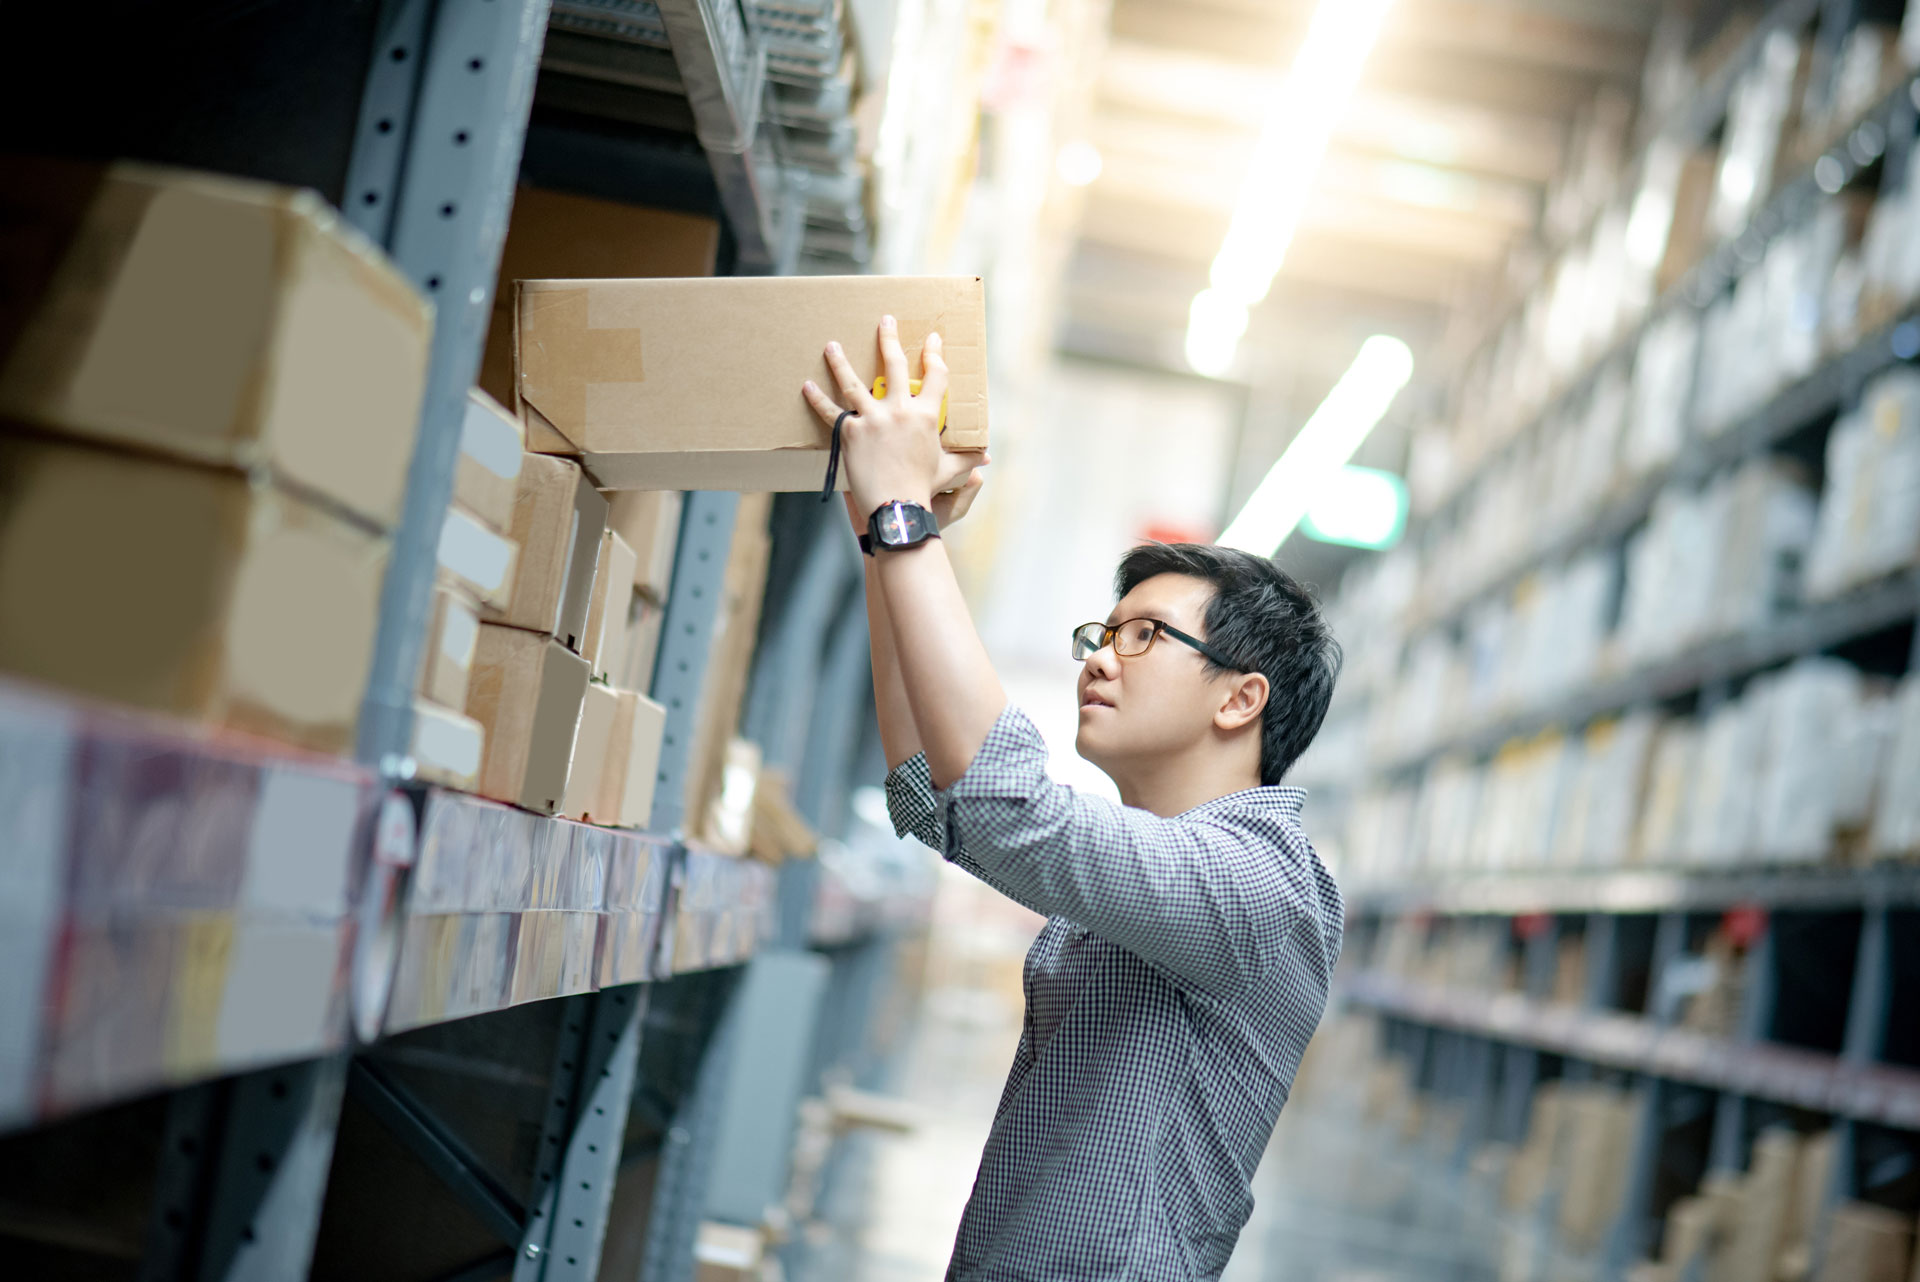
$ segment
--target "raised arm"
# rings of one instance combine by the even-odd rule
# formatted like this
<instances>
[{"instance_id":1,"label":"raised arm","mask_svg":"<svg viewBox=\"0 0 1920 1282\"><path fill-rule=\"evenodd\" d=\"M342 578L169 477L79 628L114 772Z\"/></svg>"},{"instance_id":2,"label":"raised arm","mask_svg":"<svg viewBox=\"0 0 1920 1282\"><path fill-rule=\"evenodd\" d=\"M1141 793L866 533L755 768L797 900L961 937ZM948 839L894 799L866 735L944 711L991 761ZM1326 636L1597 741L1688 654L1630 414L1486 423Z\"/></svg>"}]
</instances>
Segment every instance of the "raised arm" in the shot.
<instances>
[{"instance_id":1,"label":"raised arm","mask_svg":"<svg viewBox=\"0 0 1920 1282\"><path fill-rule=\"evenodd\" d=\"M936 538L911 549L882 553L869 570L869 588L877 580L911 719L936 785L945 787L964 773L1007 700L971 619L942 542ZM843 425L850 508L858 524L884 503L907 500L935 510L935 497L956 466L941 445L938 429L939 408L947 392L948 376L938 335L931 335L922 354L923 383L920 395L912 395L908 366L892 316L880 326L879 341L889 391L884 401L873 397L836 342L825 353L843 401L856 414ZM803 391L823 422L832 423L840 417L840 404L810 381ZM877 619L869 594L870 627Z\"/></svg>"}]
</instances>

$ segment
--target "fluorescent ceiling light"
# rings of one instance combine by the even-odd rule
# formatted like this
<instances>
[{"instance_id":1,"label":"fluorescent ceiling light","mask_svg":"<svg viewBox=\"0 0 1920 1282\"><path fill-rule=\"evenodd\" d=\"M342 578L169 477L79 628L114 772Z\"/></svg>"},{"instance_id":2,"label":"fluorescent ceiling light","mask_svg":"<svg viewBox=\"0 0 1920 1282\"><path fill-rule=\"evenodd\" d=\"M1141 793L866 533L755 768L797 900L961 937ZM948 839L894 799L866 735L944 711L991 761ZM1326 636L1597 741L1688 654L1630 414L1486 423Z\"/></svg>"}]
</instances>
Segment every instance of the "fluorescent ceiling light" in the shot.
<instances>
[{"instance_id":1,"label":"fluorescent ceiling light","mask_svg":"<svg viewBox=\"0 0 1920 1282\"><path fill-rule=\"evenodd\" d=\"M1298 527L1301 534L1316 541L1379 551L1396 544L1404 531L1409 505L1409 493L1405 482L1394 473L1347 464L1323 478Z\"/></svg>"},{"instance_id":2,"label":"fluorescent ceiling light","mask_svg":"<svg viewBox=\"0 0 1920 1282\"><path fill-rule=\"evenodd\" d=\"M1411 377L1413 362L1410 350L1400 340L1382 334L1367 338L1353 362L1266 475L1217 543L1270 557L1292 533L1331 475L1345 465Z\"/></svg>"},{"instance_id":3,"label":"fluorescent ceiling light","mask_svg":"<svg viewBox=\"0 0 1920 1282\"><path fill-rule=\"evenodd\" d=\"M1213 310L1229 303L1243 312L1264 298L1284 259L1332 132L1344 110L1393 0L1320 0L1289 74L1270 98L1228 230L1210 271L1209 327L1201 334L1190 329L1187 344L1190 362L1201 372L1223 371L1230 366L1246 321L1222 325Z\"/></svg>"},{"instance_id":4,"label":"fluorescent ceiling light","mask_svg":"<svg viewBox=\"0 0 1920 1282\"><path fill-rule=\"evenodd\" d=\"M1103 158L1101 152L1090 142L1083 140L1074 140L1063 145L1056 155L1056 169L1061 180L1069 186L1084 187L1091 185L1100 175L1103 169Z\"/></svg>"}]
</instances>

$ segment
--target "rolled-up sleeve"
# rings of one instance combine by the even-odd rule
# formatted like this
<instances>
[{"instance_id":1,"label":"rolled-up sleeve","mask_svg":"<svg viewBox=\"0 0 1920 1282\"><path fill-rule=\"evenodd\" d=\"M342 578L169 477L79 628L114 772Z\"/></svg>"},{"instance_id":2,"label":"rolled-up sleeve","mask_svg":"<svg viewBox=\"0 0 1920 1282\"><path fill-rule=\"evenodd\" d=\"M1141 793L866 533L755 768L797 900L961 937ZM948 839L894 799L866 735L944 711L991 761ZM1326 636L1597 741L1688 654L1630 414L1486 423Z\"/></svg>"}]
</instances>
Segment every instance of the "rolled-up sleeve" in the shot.
<instances>
[{"instance_id":1,"label":"rolled-up sleeve","mask_svg":"<svg viewBox=\"0 0 1920 1282\"><path fill-rule=\"evenodd\" d=\"M998 720L965 773L947 790L934 792L923 759L918 770L927 793L895 808L895 821L938 851L1034 911L1071 920L1203 992L1229 997L1259 979L1296 941L1320 951L1319 899L1310 862L1259 833L1203 818L1169 819L1082 793L1048 778L1046 744L1026 716L1010 706Z\"/></svg>"}]
</instances>

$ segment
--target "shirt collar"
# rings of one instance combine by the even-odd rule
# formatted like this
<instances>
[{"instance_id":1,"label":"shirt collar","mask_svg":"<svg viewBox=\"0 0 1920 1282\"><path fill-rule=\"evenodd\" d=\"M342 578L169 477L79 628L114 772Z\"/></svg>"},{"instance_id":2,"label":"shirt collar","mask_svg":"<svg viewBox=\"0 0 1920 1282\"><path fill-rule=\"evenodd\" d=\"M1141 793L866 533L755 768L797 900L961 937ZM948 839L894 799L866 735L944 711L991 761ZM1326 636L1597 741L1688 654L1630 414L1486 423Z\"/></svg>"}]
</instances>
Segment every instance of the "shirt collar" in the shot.
<instances>
[{"instance_id":1,"label":"shirt collar","mask_svg":"<svg viewBox=\"0 0 1920 1282\"><path fill-rule=\"evenodd\" d=\"M1277 810L1291 817L1299 817L1307 794L1304 788L1282 785L1269 785L1242 790L1206 801L1182 813L1181 817L1198 817L1216 813L1255 810Z\"/></svg>"}]
</instances>

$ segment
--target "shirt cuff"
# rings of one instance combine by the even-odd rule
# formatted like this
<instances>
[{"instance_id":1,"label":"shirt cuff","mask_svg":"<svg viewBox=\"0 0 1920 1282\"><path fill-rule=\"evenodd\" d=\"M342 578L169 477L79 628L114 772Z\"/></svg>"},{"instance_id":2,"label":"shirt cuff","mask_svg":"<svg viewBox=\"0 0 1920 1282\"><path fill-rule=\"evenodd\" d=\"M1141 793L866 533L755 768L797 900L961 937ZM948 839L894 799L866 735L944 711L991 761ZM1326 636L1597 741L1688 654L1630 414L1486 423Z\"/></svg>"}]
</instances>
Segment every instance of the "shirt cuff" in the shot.
<instances>
[{"instance_id":1,"label":"shirt cuff","mask_svg":"<svg viewBox=\"0 0 1920 1282\"><path fill-rule=\"evenodd\" d=\"M930 769L923 753L917 753L891 770L885 779L885 793L890 817L897 837L920 836L925 832L927 823L936 813Z\"/></svg>"},{"instance_id":2,"label":"shirt cuff","mask_svg":"<svg viewBox=\"0 0 1920 1282\"><path fill-rule=\"evenodd\" d=\"M1025 713L1010 704L1001 713L963 774L946 789L934 792L933 800L943 815L954 801L975 798L1030 798L1045 778L1049 753L1045 741Z\"/></svg>"}]
</instances>

